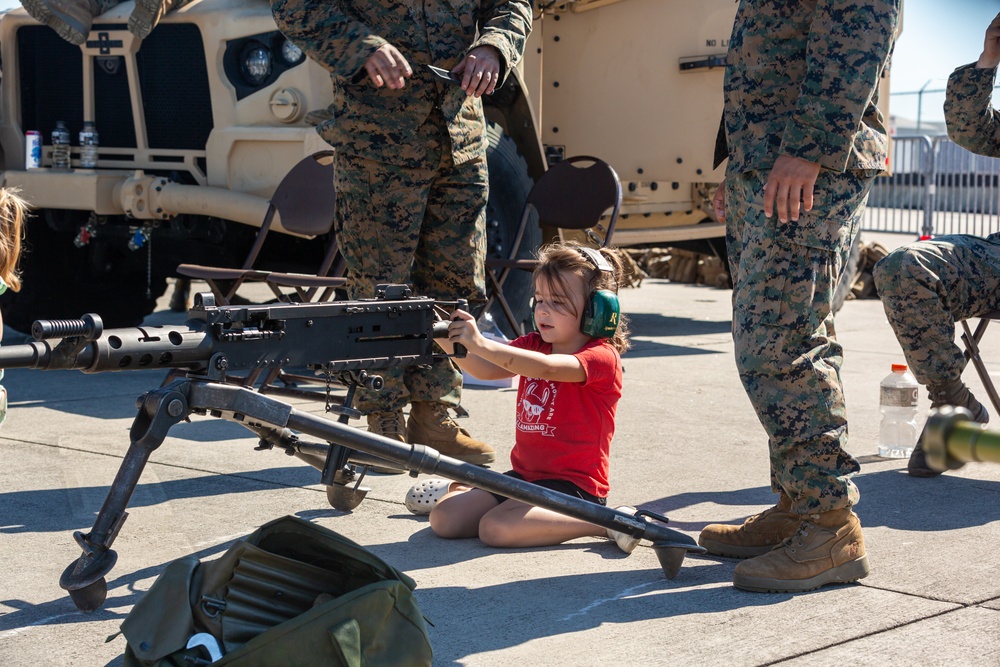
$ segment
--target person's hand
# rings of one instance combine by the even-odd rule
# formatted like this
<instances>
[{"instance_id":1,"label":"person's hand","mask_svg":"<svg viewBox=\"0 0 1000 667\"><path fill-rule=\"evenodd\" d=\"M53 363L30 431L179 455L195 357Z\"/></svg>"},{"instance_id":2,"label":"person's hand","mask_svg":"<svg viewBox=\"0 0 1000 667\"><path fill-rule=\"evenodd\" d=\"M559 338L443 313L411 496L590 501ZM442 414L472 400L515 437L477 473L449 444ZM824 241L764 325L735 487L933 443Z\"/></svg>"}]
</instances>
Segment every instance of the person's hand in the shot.
<instances>
[{"instance_id":1,"label":"person's hand","mask_svg":"<svg viewBox=\"0 0 1000 667\"><path fill-rule=\"evenodd\" d=\"M448 333L448 340L452 345L459 344L463 345L467 351L472 352L481 349L485 343L485 339L479 330L475 318L469 313L462 310L457 310L452 313L452 320L449 326Z\"/></svg>"},{"instance_id":2,"label":"person's hand","mask_svg":"<svg viewBox=\"0 0 1000 667\"><path fill-rule=\"evenodd\" d=\"M499 82L500 66L499 54L494 47L485 45L471 50L452 72L462 76L461 88L470 96L480 97L484 94L492 94Z\"/></svg>"},{"instance_id":3,"label":"person's hand","mask_svg":"<svg viewBox=\"0 0 1000 667\"><path fill-rule=\"evenodd\" d=\"M412 76L412 69L403 55L392 44L385 44L373 53L365 63L364 67L371 81L379 88L386 84L390 89L402 89L405 85L405 78Z\"/></svg>"},{"instance_id":4,"label":"person's hand","mask_svg":"<svg viewBox=\"0 0 1000 667\"><path fill-rule=\"evenodd\" d=\"M726 195L725 191L726 187L725 181L718 186L712 200L712 206L715 214L719 222L725 222L726 210Z\"/></svg>"},{"instance_id":5,"label":"person's hand","mask_svg":"<svg viewBox=\"0 0 1000 667\"><path fill-rule=\"evenodd\" d=\"M771 170L764 188L763 208L766 217L770 218L776 210L779 219L782 223L799 220L800 202L803 210L808 211L813 208L814 186L821 169L820 164L786 155L779 155Z\"/></svg>"},{"instance_id":6,"label":"person's hand","mask_svg":"<svg viewBox=\"0 0 1000 667\"><path fill-rule=\"evenodd\" d=\"M984 49L976 65L977 68L994 68L1000 65L1000 13L993 20L987 29L984 42Z\"/></svg>"}]
</instances>

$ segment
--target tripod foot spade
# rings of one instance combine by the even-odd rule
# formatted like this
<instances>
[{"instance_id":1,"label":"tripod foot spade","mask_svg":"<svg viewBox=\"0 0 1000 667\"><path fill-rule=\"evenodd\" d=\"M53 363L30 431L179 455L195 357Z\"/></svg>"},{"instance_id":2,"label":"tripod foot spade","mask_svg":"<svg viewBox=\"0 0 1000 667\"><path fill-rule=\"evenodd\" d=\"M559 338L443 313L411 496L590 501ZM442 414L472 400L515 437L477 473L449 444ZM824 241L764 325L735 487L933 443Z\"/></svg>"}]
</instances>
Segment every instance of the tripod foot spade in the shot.
<instances>
[{"instance_id":1,"label":"tripod foot spade","mask_svg":"<svg viewBox=\"0 0 1000 667\"><path fill-rule=\"evenodd\" d=\"M327 496L329 504L335 509L342 511L352 511L363 501L371 489L367 487L350 487L345 485L335 484L327 486Z\"/></svg>"},{"instance_id":2,"label":"tripod foot spade","mask_svg":"<svg viewBox=\"0 0 1000 667\"><path fill-rule=\"evenodd\" d=\"M686 547L674 545L668 542L655 542L652 547L662 568L667 579L672 579L679 573L685 557L688 551Z\"/></svg>"},{"instance_id":3,"label":"tripod foot spade","mask_svg":"<svg viewBox=\"0 0 1000 667\"><path fill-rule=\"evenodd\" d=\"M117 560L117 554L112 550L107 550L95 558L82 555L65 569L60 578L59 584L61 588L68 591L73 602L80 611L89 612L99 609L105 601L107 596L107 583L105 576L114 566Z\"/></svg>"},{"instance_id":4,"label":"tripod foot spade","mask_svg":"<svg viewBox=\"0 0 1000 667\"><path fill-rule=\"evenodd\" d=\"M80 589L70 590L69 594L74 604L80 611L87 612L95 611L103 605L107 596L107 584L106 579L102 577L95 582Z\"/></svg>"}]
</instances>

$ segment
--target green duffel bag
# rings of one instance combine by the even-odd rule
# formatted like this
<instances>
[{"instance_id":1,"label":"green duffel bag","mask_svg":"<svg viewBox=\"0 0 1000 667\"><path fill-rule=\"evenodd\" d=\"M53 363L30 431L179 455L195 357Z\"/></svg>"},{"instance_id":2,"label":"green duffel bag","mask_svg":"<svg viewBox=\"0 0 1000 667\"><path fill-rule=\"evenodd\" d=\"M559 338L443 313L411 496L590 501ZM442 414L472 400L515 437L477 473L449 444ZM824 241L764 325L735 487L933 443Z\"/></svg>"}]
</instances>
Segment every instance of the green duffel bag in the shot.
<instances>
[{"instance_id":1,"label":"green duffel bag","mask_svg":"<svg viewBox=\"0 0 1000 667\"><path fill-rule=\"evenodd\" d=\"M412 592L415 582L356 543L328 529L288 515L267 524L228 549L220 558L202 563L191 555L170 563L120 626L127 640L123 667L211 665L241 667L314 667L322 665L353 667L390 667L431 665L432 652L424 620Z\"/></svg>"}]
</instances>

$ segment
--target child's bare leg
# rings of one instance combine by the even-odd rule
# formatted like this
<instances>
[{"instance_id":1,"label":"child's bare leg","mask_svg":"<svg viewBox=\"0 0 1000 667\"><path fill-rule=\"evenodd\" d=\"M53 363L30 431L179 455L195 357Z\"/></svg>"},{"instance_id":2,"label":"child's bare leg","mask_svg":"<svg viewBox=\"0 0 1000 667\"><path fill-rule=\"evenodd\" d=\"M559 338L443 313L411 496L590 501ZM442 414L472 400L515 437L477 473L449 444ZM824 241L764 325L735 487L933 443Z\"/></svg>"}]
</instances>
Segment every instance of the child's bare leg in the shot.
<instances>
[{"instance_id":1,"label":"child's bare leg","mask_svg":"<svg viewBox=\"0 0 1000 667\"><path fill-rule=\"evenodd\" d=\"M602 527L549 510L513 500L508 500L485 513L479 524L479 537L487 545L499 547L527 547L556 545L577 538L590 536L605 537L608 533Z\"/></svg>"},{"instance_id":2,"label":"child's bare leg","mask_svg":"<svg viewBox=\"0 0 1000 667\"><path fill-rule=\"evenodd\" d=\"M444 538L463 538L476 537L479 532L479 524L482 517L488 512L498 506L497 500L491 493L456 483L452 483L450 491L433 507L429 516L429 521L434 534Z\"/></svg>"}]
</instances>

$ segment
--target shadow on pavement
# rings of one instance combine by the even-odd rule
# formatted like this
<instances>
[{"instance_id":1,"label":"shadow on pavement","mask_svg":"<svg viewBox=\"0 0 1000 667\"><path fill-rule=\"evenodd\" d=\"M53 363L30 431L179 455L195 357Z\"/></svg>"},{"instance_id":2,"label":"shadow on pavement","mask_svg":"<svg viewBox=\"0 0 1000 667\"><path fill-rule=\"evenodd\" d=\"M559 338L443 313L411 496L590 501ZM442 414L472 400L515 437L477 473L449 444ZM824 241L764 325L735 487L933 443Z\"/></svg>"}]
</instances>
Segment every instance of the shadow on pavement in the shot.
<instances>
[{"instance_id":1,"label":"shadow on pavement","mask_svg":"<svg viewBox=\"0 0 1000 667\"><path fill-rule=\"evenodd\" d=\"M77 530L89 531L109 489L109 485L64 489L53 489L6 492L0 493L0 506L5 508L0 527L0 534L59 532ZM222 474L138 484L128 504L128 508L155 506L173 500L187 498L203 498L255 492L281 487L305 487L319 482L319 472L310 466L303 465L274 468L238 474ZM331 508L330 515L340 514ZM64 508L55 513L52 508Z\"/></svg>"},{"instance_id":2,"label":"shadow on pavement","mask_svg":"<svg viewBox=\"0 0 1000 667\"><path fill-rule=\"evenodd\" d=\"M902 531L949 531L988 524L1000 518L1000 482L957 477L946 474L936 478L927 479L910 477L903 469L858 474L854 479L861 492L861 501L855 509L865 527L883 526ZM715 515L705 517L705 521L670 522L671 527L686 531L699 531L710 523L740 523L747 517L774 505L777 499L768 487L752 487L730 491L683 493L649 502L638 506L670 517L672 512L697 505L740 508L743 513L757 505L746 514L729 512L719 509L705 509Z\"/></svg>"}]
</instances>

